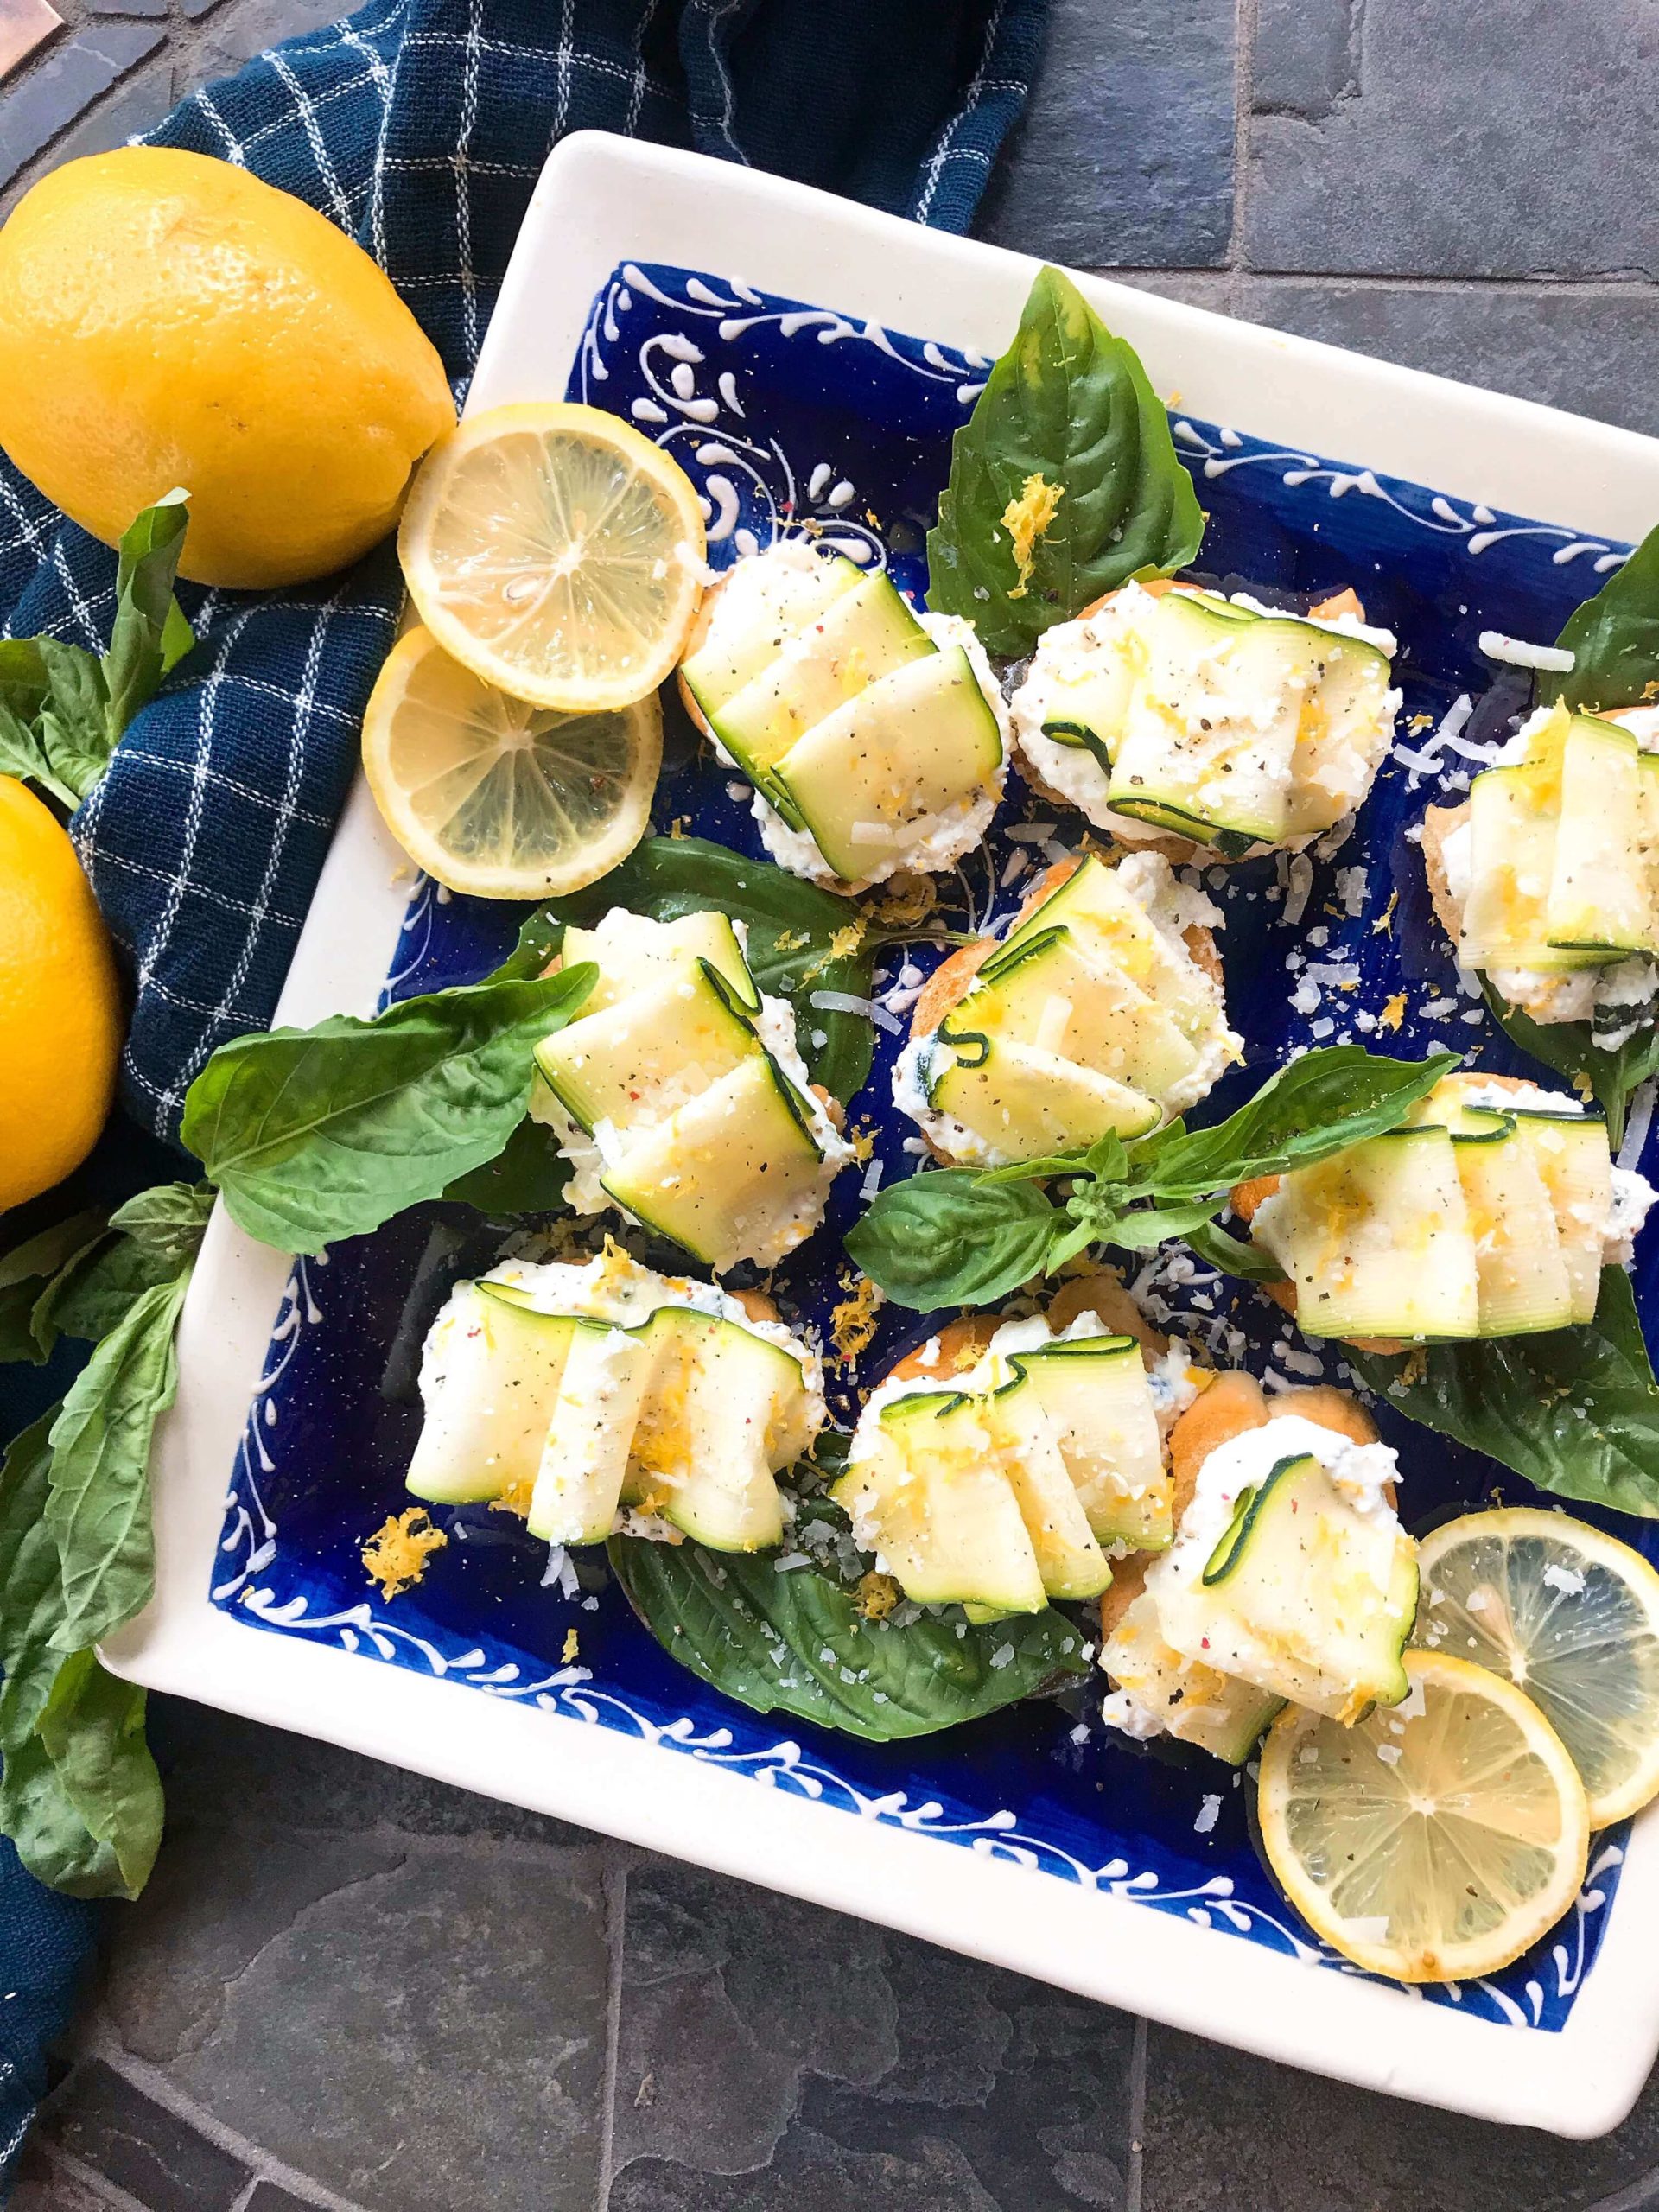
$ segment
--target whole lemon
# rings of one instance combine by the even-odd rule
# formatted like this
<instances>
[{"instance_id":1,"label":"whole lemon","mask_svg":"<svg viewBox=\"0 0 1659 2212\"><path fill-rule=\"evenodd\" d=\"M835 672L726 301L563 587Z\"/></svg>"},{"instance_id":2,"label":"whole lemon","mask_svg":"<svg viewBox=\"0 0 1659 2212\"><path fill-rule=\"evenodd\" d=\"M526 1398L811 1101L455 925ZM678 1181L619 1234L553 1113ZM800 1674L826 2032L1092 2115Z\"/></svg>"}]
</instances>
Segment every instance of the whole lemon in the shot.
<instances>
[{"instance_id":1,"label":"whole lemon","mask_svg":"<svg viewBox=\"0 0 1659 2212\"><path fill-rule=\"evenodd\" d=\"M354 242L306 204L226 162L190 152L137 146L67 162L34 185L0 230L0 446L50 500L99 538L113 544L139 511L178 486L192 495L181 574L200 582L263 589L322 576L357 558L394 528L415 462L455 417L441 359L382 271Z\"/></svg>"},{"instance_id":2,"label":"whole lemon","mask_svg":"<svg viewBox=\"0 0 1659 2212\"><path fill-rule=\"evenodd\" d=\"M0 1211L36 1196L66 1177L92 1150L110 1109L122 1036L120 999L111 947L99 912L70 840L52 813L19 782L0 776Z\"/></svg>"}]
</instances>

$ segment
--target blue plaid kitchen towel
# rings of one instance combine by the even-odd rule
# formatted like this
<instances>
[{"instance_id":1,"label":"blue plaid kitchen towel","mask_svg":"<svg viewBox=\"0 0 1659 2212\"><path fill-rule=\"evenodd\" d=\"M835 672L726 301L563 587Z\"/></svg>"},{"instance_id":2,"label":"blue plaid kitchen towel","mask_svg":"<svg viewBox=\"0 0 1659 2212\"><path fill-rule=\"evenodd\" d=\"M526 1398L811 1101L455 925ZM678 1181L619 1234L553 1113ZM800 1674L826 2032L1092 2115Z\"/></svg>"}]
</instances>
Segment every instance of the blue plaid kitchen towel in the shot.
<instances>
[{"instance_id":1,"label":"blue plaid kitchen towel","mask_svg":"<svg viewBox=\"0 0 1659 2212\"><path fill-rule=\"evenodd\" d=\"M183 103L154 136L157 142L225 158L303 198L349 232L382 264L435 342L462 397L533 183L553 143L574 129L606 128L771 168L951 231L964 229L1034 71L1048 0L385 0L277 49ZM162 696L135 721L106 779L72 824L78 848L134 978L137 1006L122 1069L126 1109L156 1135L175 1138L189 1081L226 1039L269 1023L353 766L360 713L398 614L399 580L388 547L353 571L277 597L181 590L200 642ZM113 556L54 511L0 457L0 636L52 632L99 649L112 611Z\"/></svg>"},{"instance_id":2,"label":"blue plaid kitchen towel","mask_svg":"<svg viewBox=\"0 0 1659 2212\"><path fill-rule=\"evenodd\" d=\"M753 163L954 232L965 228L1034 72L1048 0L378 0L355 16L262 56L232 79L192 94L155 135L158 142L226 158L302 197L351 233L383 264L438 347L462 397L531 188L551 144L569 130L600 127ZM400 608L397 566L388 546L350 572L293 592L265 597L181 588L200 644L129 731L105 781L75 817L72 832L132 976L136 1010L122 1070L124 1107L149 1131L175 1139L188 1084L219 1044L270 1020L355 761L359 716ZM63 2029L99 1920L96 1910L41 1891L0 1841L0 2196L44 2082L44 2048ZM114 556L55 512L0 456L0 636L50 632L99 650L113 613ZM39 1410L0 1386L0 1436Z\"/></svg>"}]
</instances>

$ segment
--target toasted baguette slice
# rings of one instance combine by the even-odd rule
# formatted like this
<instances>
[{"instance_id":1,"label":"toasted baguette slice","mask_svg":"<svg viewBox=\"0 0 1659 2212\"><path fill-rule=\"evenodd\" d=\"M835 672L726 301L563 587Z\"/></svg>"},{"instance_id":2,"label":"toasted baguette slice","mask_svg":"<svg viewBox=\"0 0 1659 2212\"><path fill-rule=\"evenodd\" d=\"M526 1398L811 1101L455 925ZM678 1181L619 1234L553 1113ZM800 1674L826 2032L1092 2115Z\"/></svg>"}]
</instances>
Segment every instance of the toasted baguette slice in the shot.
<instances>
[{"instance_id":1,"label":"toasted baguette slice","mask_svg":"<svg viewBox=\"0 0 1659 2212\"><path fill-rule=\"evenodd\" d=\"M953 952L928 978L912 1007L909 1033L912 1040L931 1034L966 995L981 967L1004 939L988 936ZM1073 858L1053 864L1040 875L1027 893L1005 936L1018 927L1075 873L1082 861ZM1186 950L1200 970L1219 988L1224 981L1222 963L1214 933L1207 925L1192 925L1181 933ZM928 1141L935 1157L945 1161L949 1156Z\"/></svg>"},{"instance_id":2,"label":"toasted baguette slice","mask_svg":"<svg viewBox=\"0 0 1659 2212\"><path fill-rule=\"evenodd\" d=\"M1268 1397L1255 1377L1237 1370L1218 1374L1208 1388L1176 1421L1167 1439L1173 1491L1173 1510L1176 1530L1194 1496L1200 1469L1213 1452L1238 1435L1287 1414L1297 1414L1363 1445L1378 1440L1378 1432L1359 1401L1326 1384L1292 1389ZM1158 1553L1134 1553L1113 1564L1113 1580L1100 1599L1102 1642L1105 1642L1142 1589L1147 1571ZM1389 1503L1395 1503L1394 1488L1389 1484Z\"/></svg>"}]
</instances>

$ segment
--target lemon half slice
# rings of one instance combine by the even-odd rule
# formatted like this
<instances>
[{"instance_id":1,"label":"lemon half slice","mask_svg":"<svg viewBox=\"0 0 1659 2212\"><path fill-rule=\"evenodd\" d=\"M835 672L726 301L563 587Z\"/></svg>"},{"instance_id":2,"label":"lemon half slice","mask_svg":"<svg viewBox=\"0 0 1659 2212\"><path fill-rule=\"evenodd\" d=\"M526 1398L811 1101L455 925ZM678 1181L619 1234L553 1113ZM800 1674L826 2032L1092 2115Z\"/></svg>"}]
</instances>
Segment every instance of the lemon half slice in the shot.
<instances>
[{"instance_id":1,"label":"lemon half slice","mask_svg":"<svg viewBox=\"0 0 1659 2212\"><path fill-rule=\"evenodd\" d=\"M1511 1508L1462 1516L1433 1531L1421 1545L1421 1598L1414 1641L1503 1674L1533 1700L1560 1734L1584 1779L1593 1827L1610 1826L1659 1796L1659 1573L1632 1548L1563 1514L1536 1508Z\"/></svg>"},{"instance_id":2,"label":"lemon half slice","mask_svg":"<svg viewBox=\"0 0 1659 2212\"><path fill-rule=\"evenodd\" d=\"M625 859L645 830L661 760L661 712L655 693L623 709L569 713L528 704L489 685L442 651L427 631L415 627L397 643L381 670L365 711L362 741L365 774L387 825L413 860L443 885L475 896L526 900L571 893L595 880Z\"/></svg>"},{"instance_id":3,"label":"lemon half slice","mask_svg":"<svg viewBox=\"0 0 1659 2212\"><path fill-rule=\"evenodd\" d=\"M1584 1884L1591 1827L1584 1788L1564 1745L1535 1706L1502 1675L1442 1653L1410 1650L1404 1662L1412 1688L1402 1706L1377 1708L1351 1729L1301 1708L1286 1708L1269 1732L1262 1751L1257 1804L1263 1847L1287 1897L1319 1935L1363 1968L1409 1983L1474 1979L1491 1974L1526 1951L1565 1914Z\"/></svg>"},{"instance_id":4,"label":"lemon half slice","mask_svg":"<svg viewBox=\"0 0 1659 2212\"><path fill-rule=\"evenodd\" d=\"M621 419L582 404L550 403L505 406L469 416L429 452L412 485L399 531L399 551L408 586L424 624L444 649L486 681L531 702L573 712L627 706L657 688L679 660L703 590L705 538L702 510L690 480L669 455Z\"/></svg>"}]
</instances>

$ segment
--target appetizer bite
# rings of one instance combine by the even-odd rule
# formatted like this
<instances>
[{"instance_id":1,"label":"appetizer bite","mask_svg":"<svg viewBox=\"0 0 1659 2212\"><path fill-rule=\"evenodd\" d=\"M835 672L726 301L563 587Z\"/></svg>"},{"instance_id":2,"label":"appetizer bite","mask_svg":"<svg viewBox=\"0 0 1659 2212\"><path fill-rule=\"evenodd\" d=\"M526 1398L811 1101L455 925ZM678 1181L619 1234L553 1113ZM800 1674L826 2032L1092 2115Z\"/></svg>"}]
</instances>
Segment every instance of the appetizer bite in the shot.
<instances>
[{"instance_id":1,"label":"appetizer bite","mask_svg":"<svg viewBox=\"0 0 1659 2212\"><path fill-rule=\"evenodd\" d=\"M1464 969L1481 974L1499 998L1543 1026L1587 1020L1597 1045L1611 1052L1652 1015L1659 983L1653 957L1659 954L1659 709L1635 707L1599 716L1573 712L1562 702L1534 712L1491 766L1475 777L1464 804L1426 810L1421 843L1433 904Z\"/></svg>"},{"instance_id":2,"label":"appetizer bite","mask_svg":"<svg viewBox=\"0 0 1659 2212\"><path fill-rule=\"evenodd\" d=\"M741 1300L703 1281L654 1274L609 1244L587 1264L507 1262L454 1290L425 1340L420 1381L425 1421L405 1482L413 1497L437 1504L490 1503L526 1516L531 1534L556 1546L601 1542L620 1528L637 1535L683 1534L717 1551L753 1551L780 1542L785 1517L775 1476L806 1452L825 1421L819 1359L753 1293Z\"/></svg>"},{"instance_id":3,"label":"appetizer bite","mask_svg":"<svg viewBox=\"0 0 1659 2212\"><path fill-rule=\"evenodd\" d=\"M1460 1072L1443 1077L1403 1126L1307 1166L1236 1190L1233 1209L1249 1223L1254 1241L1285 1269L1287 1283L1269 1285L1308 1334L1359 1341L1495 1337L1586 1324L1595 1318L1602 1267L1625 1260L1656 1194L1644 1178L1611 1161L1605 1120L1575 1096L1548 1091L1526 1080Z\"/></svg>"},{"instance_id":4,"label":"appetizer bite","mask_svg":"<svg viewBox=\"0 0 1659 2212\"><path fill-rule=\"evenodd\" d=\"M1043 876L1003 941L989 937L956 953L936 971L912 1008L912 1035L894 1071L894 1103L914 1120L938 1157L987 1166L1087 1147L1105 1134L1139 1136L1202 1098L1242 1051L1242 1041L1226 1025L1220 965L1211 926L1221 917L1205 895L1179 884L1162 855L1132 854L1113 867L1096 856L1058 864Z\"/></svg>"},{"instance_id":5,"label":"appetizer bite","mask_svg":"<svg viewBox=\"0 0 1659 2212\"><path fill-rule=\"evenodd\" d=\"M793 1007L760 993L746 962L743 925L706 911L662 923L613 907L593 930L568 927L560 954L562 963L594 963L599 977L579 1016L546 1039L535 1052L539 1079L530 1110L555 1131L573 1171L565 1198L577 1213L596 1213L608 1207L661 1232L718 1272L744 1259L771 1266L817 1227L833 1178L855 1155L836 1124L828 1095L811 1084L798 1049Z\"/></svg>"},{"instance_id":6,"label":"appetizer bite","mask_svg":"<svg viewBox=\"0 0 1659 2212\"><path fill-rule=\"evenodd\" d=\"M1006 718L1001 690L969 621L913 610L885 573L866 574L842 555L817 553L806 540L787 539L741 561L708 591L679 673L682 694L696 723L756 788L752 810L769 853L784 867L817 881L858 890L899 872L944 869L980 843L1001 795L1006 770Z\"/></svg>"},{"instance_id":7,"label":"appetizer bite","mask_svg":"<svg viewBox=\"0 0 1659 2212\"><path fill-rule=\"evenodd\" d=\"M1347 590L1301 615L1284 614L1241 594L1228 597L1192 584L1128 582L1078 618L1046 631L1011 708L1014 733L1029 775L1042 790L1077 808L1090 823L1128 843L1171 836L1211 849L1221 860L1309 843L1361 804L1389 744L1401 695L1389 684L1395 637L1365 624L1359 599Z\"/></svg>"},{"instance_id":8,"label":"appetizer bite","mask_svg":"<svg viewBox=\"0 0 1659 2212\"><path fill-rule=\"evenodd\" d=\"M999 1323L990 1317L954 1324L905 1358L872 1394L861 1412L834 1497L849 1516L855 1541L919 1604L961 1602L973 1620L1042 1610L1051 1600L1094 1598L1112 1581L1110 1558L1127 1549L1169 1542L1172 1493L1160 1426L1197 1394L1184 1345L1169 1349L1149 1373L1139 1335L1112 1328L1097 1308L1127 1303L1116 1282L1105 1281L1038 1316Z\"/></svg>"},{"instance_id":9,"label":"appetizer bite","mask_svg":"<svg viewBox=\"0 0 1659 2212\"><path fill-rule=\"evenodd\" d=\"M1395 1705L1408 1694L1402 1656L1415 1617L1419 1589L1414 1547L1394 1512L1395 1459L1357 1402L1332 1388L1289 1390L1268 1401L1253 1377L1236 1372L1218 1375L1170 1433L1174 1541L1155 1559L1128 1560L1103 1600L1100 1664L1115 1687L1102 1707L1106 1721L1138 1739L1166 1732L1239 1765L1285 1702L1351 1726L1372 1704Z\"/></svg>"}]
</instances>

